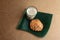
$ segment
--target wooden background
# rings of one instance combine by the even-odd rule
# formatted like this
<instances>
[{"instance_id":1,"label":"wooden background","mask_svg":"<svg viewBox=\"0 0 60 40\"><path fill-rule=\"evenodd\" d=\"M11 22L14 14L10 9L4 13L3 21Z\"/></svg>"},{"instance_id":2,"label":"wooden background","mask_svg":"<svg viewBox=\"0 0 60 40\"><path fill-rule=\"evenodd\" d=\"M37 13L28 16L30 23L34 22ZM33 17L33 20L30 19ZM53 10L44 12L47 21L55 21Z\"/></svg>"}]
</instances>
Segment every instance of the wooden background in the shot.
<instances>
[{"instance_id":1,"label":"wooden background","mask_svg":"<svg viewBox=\"0 0 60 40\"><path fill-rule=\"evenodd\" d=\"M0 0L0 40L60 40L60 0ZM22 31L20 30L16 30L16 27L18 22L22 15L22 12L25 11L23 10L29 6L35 6L38 10L39 11L45 12L53 14L53 17L51 25L49 30L46 36L42 38L39 38L27 32Z\"/></svg>"}]
</instances>

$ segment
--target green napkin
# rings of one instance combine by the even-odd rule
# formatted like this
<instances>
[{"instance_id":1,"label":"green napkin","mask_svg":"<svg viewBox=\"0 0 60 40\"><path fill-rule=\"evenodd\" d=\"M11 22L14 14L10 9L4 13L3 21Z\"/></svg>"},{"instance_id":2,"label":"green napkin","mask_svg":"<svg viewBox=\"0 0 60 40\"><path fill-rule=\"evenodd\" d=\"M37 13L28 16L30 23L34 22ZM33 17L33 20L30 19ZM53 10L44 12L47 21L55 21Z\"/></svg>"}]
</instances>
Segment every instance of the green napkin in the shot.
<instances>
[{"instance_id":1,"label":"green napkin","mask_svg":"<svg viewBox=\"0 0 60 40\"><path fill-rule=\"evenodd\" d=\"M18 24L17 29L25 31L30 33L38 37L44 37L48 31L49 30L52 18L52 14L51 14L40 12L39 11L34 19L36 19L36 18L40 20L42 21L40 22L42 22L44 26L43 30L38 32L31 30L29 26L30 20L27 19L26 13L23 15L22 20L21 18Z\"/></svg>"}]
</instances>

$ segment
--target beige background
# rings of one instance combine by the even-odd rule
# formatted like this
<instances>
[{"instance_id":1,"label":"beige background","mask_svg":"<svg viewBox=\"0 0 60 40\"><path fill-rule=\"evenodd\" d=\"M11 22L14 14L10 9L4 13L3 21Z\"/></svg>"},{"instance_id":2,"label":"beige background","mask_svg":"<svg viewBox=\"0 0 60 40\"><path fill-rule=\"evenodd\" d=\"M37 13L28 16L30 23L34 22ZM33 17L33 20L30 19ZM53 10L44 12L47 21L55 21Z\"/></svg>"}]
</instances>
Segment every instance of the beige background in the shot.
<instances>
[{"instance_id":1,"label":"beige background","mask_svg":"<svg viewBox=\"0 0 60 40\"><path fill-rule=\"evenodd\" d=\"M60 24L59 26L60 22L60 0L0 0L0 40L60 40ZM53 17L51 25L49 30L46 36L42 38L39 38L27 32L22 31L20 30L16 30L16 27L18 22L22 15L22 13L26 7L28 7L29 6L35 6L38 10L39 11L45 12L53 14Z\"/></svg>"}]
</instances>

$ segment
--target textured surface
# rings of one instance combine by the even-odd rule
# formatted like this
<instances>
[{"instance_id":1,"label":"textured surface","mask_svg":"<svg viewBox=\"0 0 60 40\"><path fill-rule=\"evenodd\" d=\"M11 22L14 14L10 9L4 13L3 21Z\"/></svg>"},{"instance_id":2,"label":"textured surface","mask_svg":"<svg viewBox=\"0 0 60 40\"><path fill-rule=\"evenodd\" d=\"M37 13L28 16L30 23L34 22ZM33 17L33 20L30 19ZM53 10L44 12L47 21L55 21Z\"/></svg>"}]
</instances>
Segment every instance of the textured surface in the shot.
<instances>
[{"instance_id":1,"label":"textured surface","mask_svg":"<svg viewBox=\"0 0 60 40\"><path fill-rule=\"evenodd\" d=\"M31 21L29 25L30 25L30 29L34 31L42 31L43 29L43 22L42 24L41 20L37 19L33 19L35 20L31 20Z\"/></svg>"},{"instance_id":2,"label":"textured surface","mask_svg":"<svg viewBox=\"0 0 60 40\"><path fill-rule=\"evenodd\" d=\"M60 0L24 0L26 1L22 0L0 0L0 40L60 40ZM34 36L29 33L23 31L17 30L15 29L18 22L22 15L23 10L27 7L29 6L32 5L36 7L37 7L38 11L41 11L54 14L53 17L53 19L48 33L44 38L38 38Z\"/></svg>"}]
</instances>

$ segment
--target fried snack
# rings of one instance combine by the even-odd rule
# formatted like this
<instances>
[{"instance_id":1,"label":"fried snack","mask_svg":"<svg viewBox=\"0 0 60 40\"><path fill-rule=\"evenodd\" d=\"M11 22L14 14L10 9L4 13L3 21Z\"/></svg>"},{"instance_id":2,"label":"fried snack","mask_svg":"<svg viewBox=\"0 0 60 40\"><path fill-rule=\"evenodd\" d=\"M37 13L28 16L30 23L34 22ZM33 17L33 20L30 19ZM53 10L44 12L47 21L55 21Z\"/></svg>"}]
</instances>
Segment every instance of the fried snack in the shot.
<instances>
[{"instance_id":1,"label":"fried snack","mask_svg":"<svg viewBox=\"0 0 60 40\"><path fill-rule=\"evenodd\" d=\"M34 31L42 31L43 27L43 26L42 22L38 19L33 19L30 23L30 28Z\"/></svg>"}]
</instances>

